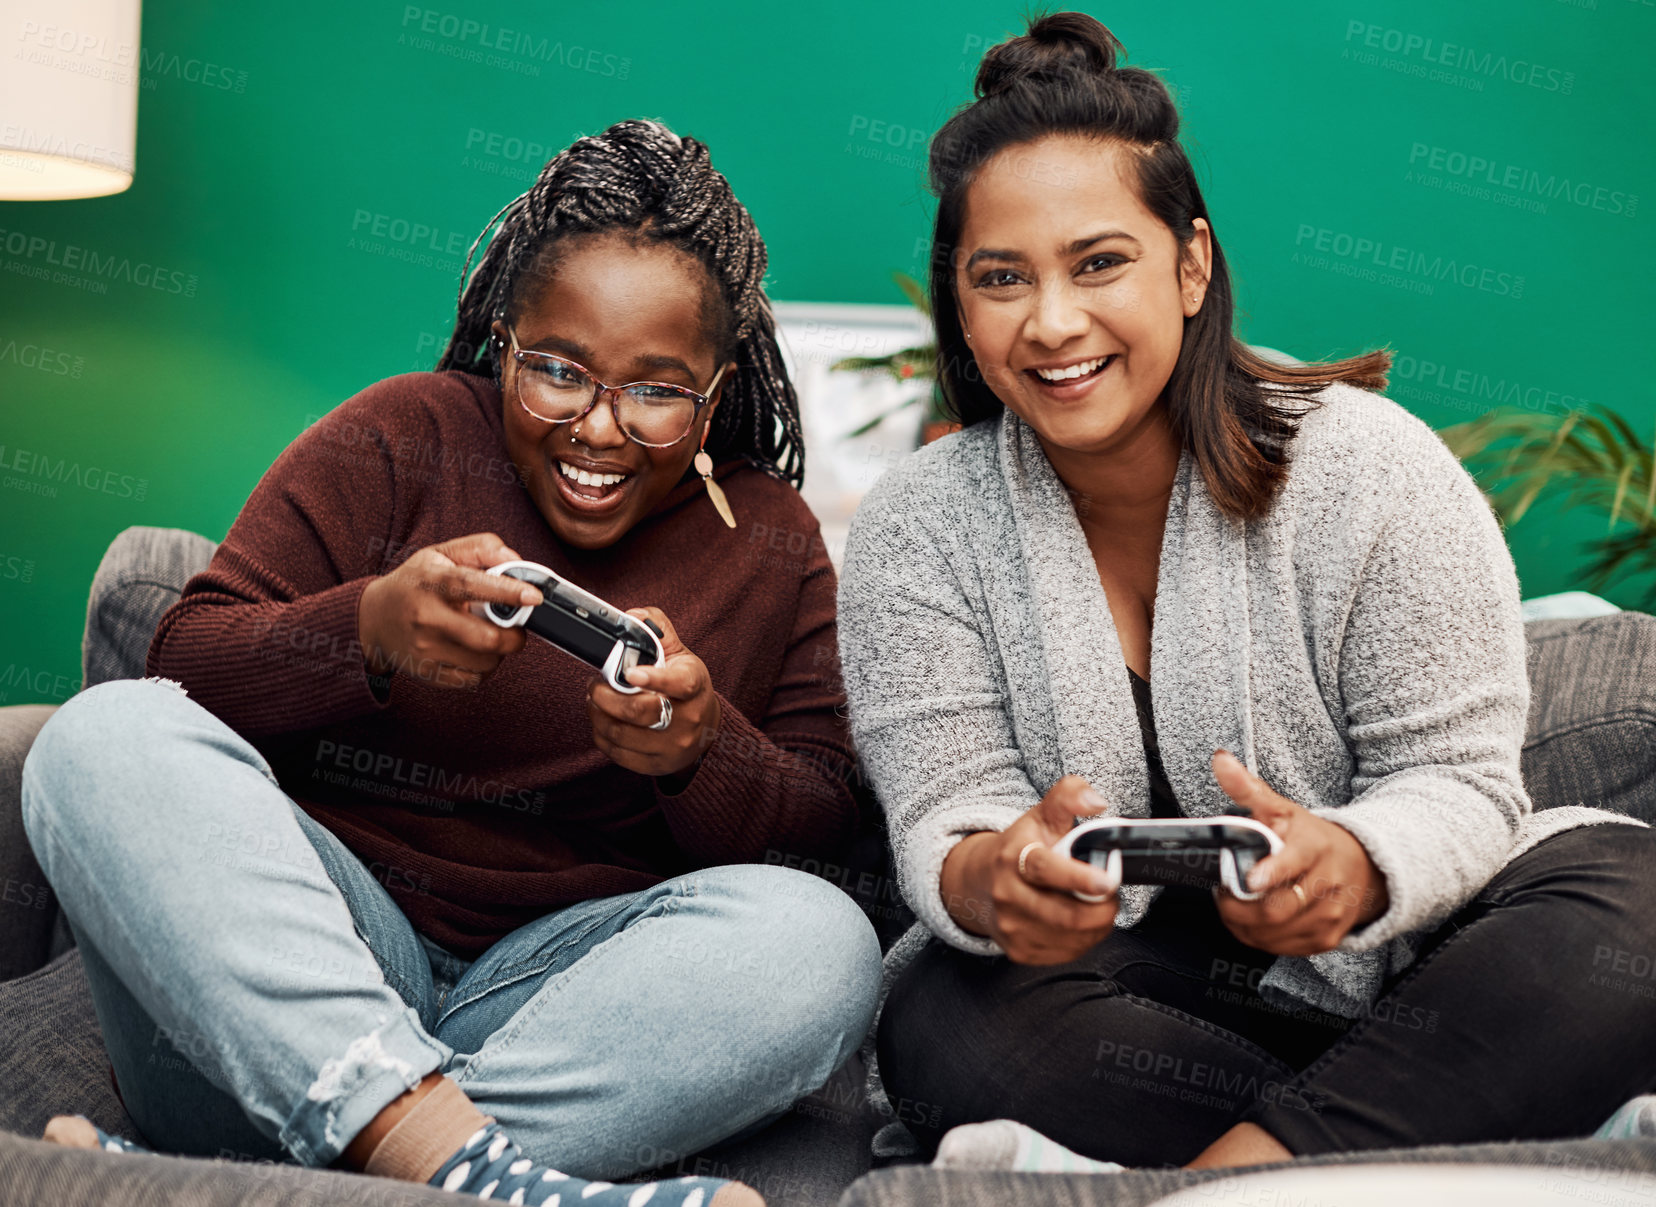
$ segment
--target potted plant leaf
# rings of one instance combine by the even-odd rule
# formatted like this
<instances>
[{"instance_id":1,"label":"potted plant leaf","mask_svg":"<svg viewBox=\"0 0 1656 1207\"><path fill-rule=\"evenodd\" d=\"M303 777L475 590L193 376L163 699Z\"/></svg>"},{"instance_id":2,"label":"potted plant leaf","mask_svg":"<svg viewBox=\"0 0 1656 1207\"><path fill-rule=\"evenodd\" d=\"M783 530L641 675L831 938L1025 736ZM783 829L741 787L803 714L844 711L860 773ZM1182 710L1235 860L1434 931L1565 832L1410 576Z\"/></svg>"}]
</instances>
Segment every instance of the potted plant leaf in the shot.
<instances>
[{"instance_id":1,"label":"potted plant leaf","mask_svg":"<svg viewBox=\"0 0 1656 1207\"><path fill-rule=\"evenodd\" d=\"M848 434L847 439L864 435L878 426L886 419L914 405L925 407L921 430L921 443L927 443L960 428L944 412L941 391L936 380L936 345L934 340L880 357L846 357L831 365L832 370L886 373L899 382L930 380L932 384L928 392L910 397L875 416ZM930 321L932 309L918 280L899 271L892 274L893 280L912 304Z\"/></svg>"},{"instance_id":2,"label":"potted plant leaf","mask_svg":"<svg viewBox=\"0 0 1656 1207\"><path fill-rule=\"evenodd\" d=\"M1656 453L1618 412L1599 403L1559 414L1497 409L1474 420L1445 428L1438 434L1476 477L1505 526L1518 523L1544 493L1569 508L1585 507L1607 515L1606 533L1590 542L1591 559L1586 589L1596 593L1613 582L1656 572ZM1655 583L1646 591L1646 607L1656 605Z\"/></svg>"}]
</instances>

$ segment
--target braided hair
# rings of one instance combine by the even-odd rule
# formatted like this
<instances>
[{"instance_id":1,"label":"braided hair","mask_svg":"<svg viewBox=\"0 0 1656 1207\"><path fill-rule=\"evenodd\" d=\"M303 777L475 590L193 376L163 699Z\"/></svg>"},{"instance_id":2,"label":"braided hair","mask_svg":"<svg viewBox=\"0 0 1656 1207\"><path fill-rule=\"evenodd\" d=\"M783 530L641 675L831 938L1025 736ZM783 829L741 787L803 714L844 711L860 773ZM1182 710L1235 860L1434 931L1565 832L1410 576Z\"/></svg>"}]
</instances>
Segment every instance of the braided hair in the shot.
<instances>
[{"instance_id":1,"label":"braided hair","mask_svg":"<svg viewBox=\"0 0 1656 1207\"><path fill-rule=\"evenodd\" d=\"M770 303L762 287L768 253L752 219L712 163L707 145L648 120L626 120L576 142L547 162L533 185L489 220L467 253L452 336L436 367L500 380L500 353L489 333L495 319L509 319L551 270L559 242L573 235L615 232L632 239L675 246L703 264L716 291L709 323L720 361L735 360L736 372L726 380L706 441L715 462L739 455L766 473L799 487L804 477L804 443L797 396L783 365ZM469 279L472 257L493 229L495 233Z\"/></svg>"}]
</instances>

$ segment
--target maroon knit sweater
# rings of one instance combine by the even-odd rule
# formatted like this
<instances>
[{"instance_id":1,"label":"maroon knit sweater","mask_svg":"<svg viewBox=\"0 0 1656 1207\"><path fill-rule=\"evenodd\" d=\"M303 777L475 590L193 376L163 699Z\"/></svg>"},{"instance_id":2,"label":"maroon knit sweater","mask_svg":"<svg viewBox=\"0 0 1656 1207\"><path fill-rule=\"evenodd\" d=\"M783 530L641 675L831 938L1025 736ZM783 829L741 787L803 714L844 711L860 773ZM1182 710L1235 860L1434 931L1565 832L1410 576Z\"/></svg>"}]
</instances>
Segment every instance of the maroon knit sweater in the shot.
<instances>
[{"instance_id":1,"label":"maroon knit sweater","mask_svg":"<svg viewBox=\"0 0 1656 1207\"><path fill-rule=\"evenodd\" d=\"M835 577L813 516L795 489L736 460L716 470L739 523L729 530L695 478L676 487L659 508L608 549L564 548L524 490L504 445L500 391L485 379L447 372L406 374L372 385L305 431L263 476L206 570L192 579L159 624L148 655L148 673L171 678L264 753L284 791L356 853L418 929L455 953L474 958L502 936L555 908L591 898L641 890L675 874L720 864L834 856L856 828L853 766L836 654ZM584 698L593 670L533 637L475 691L444 689L396 675L383 702L370 684L357 634L358 601L365 585L425 546L482 530L496 533L523 558L541 562L619 607L658 606L709 671L722 705L721 731L683 791L669 795L655 779L615 766L595 747Z\"/></svg>"}]
</instances>

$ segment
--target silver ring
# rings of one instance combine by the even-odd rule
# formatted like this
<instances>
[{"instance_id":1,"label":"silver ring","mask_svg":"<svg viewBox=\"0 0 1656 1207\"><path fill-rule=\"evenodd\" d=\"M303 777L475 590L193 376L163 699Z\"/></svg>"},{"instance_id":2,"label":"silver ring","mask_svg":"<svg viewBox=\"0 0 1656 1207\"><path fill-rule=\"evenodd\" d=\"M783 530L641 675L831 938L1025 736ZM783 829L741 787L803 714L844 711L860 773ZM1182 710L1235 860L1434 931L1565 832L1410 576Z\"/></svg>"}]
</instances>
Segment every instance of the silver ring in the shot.
<instances>
[{"instance_id":1,"label":"silver ring","mask_svg":"<svg viewBox=\"0 0 1656 1207\"><path fill-rule=\"evenodd\" d=\"M657 731L664 731L670 726L673 713L671 701L663 694L660 698L660 715L658 720L647 728Z\"/></svg>"},{"instance_id":2,"label":"silver ring","mask_svg":"<svg viewBox=\"0 0 1656 1207\"><path fill-rule=\"evenodd\" d=\"M1300 884L1296 882L1290 886L1292 890L1298 899L1299 903L1302 908L1308 904L1308 899L1304 889Z\"/></svg>"},{"instance_id":3,"label":"silver ring","mask_svg":"<svg viewBox=\"0 0 1656 1207\"><path fill-rule=\"evenodd\" d=\"M1026 844L1021 850L1017 860L1017 870L1020 877L1027 880L1027 859L1030 852L1044 844L1037 841Z\"/></svg>"}]
</instances>

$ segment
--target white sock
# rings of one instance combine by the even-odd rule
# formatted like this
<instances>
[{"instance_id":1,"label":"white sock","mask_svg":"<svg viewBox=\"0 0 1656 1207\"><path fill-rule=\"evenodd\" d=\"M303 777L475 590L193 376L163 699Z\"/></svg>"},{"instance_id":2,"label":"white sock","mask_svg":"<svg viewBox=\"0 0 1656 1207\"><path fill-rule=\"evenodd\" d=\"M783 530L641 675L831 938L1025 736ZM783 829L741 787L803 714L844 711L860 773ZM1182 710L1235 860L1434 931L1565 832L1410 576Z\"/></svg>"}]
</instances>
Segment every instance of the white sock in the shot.
<instances>
[{"instance_id":1,"label":"white sock","mask_svg":"<svg viewBox=\"0 0 1656 1207\"><path fill-rule=\"evenodd\" d=\"M1031 1128L1011 1120L1002 1119L955 1127L946 1134L940 1143L933 1167L963 1170L1000 1170L1020 1172L1087 1173L1124 1172L1124 1167L1115 1163L1087 1158L1068 1149Z\"/></svg>"}]
</instances>

